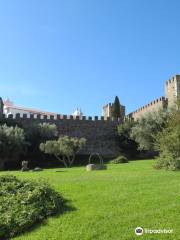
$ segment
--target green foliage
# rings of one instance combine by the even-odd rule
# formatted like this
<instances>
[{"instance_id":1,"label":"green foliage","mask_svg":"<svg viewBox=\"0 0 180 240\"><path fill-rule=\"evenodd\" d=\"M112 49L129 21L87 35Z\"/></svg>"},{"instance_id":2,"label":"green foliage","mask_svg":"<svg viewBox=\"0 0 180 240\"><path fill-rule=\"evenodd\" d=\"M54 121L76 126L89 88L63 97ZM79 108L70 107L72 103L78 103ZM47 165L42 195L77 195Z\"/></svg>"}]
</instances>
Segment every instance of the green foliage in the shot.
<instances>
[{"instance_id":1,"label":"green foliage","mask_svg":"<svg viewBox=\"0 0 180 240\"><path fill-rule=\"evenodd\" d=\"M26 136L27 141L30 143L29 149L28 147L29 152L38 152L39 150L39 145L41 142L45 142L47 140L53 139L57 137L58 133L57 128L55 124L43 123L39 123L41 124L33 124L32 126L28 127L25 128Z\"/></svg>"},{"instance_id":2,"label":"green foliage","mask_svg":"<svg viewBox=\"0 0 180 240\"><path fill-rule=\"evenodd\" d=\"M40 150L45 153L47 154L51 154L53 155L67 167L72 165L75 159L75 155L84 147L86 143L86 139L82 138L77 138L65 136L61 137L60 136L58 140L50 140L40 144Z\"/></svg>"},{"instance_id":3,"label":"green foliage","mask_svg":"<svg viewBox=\"0 0 180 240\"><path fill-rule=\"evenodd\" d=\"M176 170L180 170L180 157L176 158L171 154L168 152L164 153L160 153L160 155L156 160L156 164L153 166L157 169L160 169L165 168L163 169L175 171Z\"/></svg>"},{"instance_id":4,"label":"green foliage","mask_svg":"<svg viewBox=\"0 0 180 240\"><path fill-rule=\"evenodd\" d=\"M133 157L137 155L138 153L138 145L136 141L131 138L131 134L132 128L137 124L134 122L127 121L118 126L118 131L119 139L118 137L120 147L122 152L129 156L129 157Z\"/></svg>"},{"instance_id":5,"label":"green foliage","mask_svg":"<svg viewBox=\"0 0 180 240\"><path fill-rule=\"evenodd\" d=\"M112 160L111 161L110 163L114 164L127 163L128 163L128 160L125 156L121 155L116 158Z\"/></svg>"},{"instance_id":6,"label":"green foliage","mask_svg":"<svg viewBox=\"0 0 180 240\"><path fill-rule=\"evenodd\" d=\"M142 160L140 161L133 161L128 164L110 164L107 171L86 172L84 166L73 169L48 169L38 173L38 176L49 181L59 193L63 193L63 196L67 196L70 201L68 205L76 208L66 210L65 214L61 214L48 219L47 225L45 221L36 228L11 240L97 240L179 240L180 232L180 205L179 201L180 191L180 172L161 171L158 173L152 166L155 160ZM135 236L134 230L137 225L144 226L151 226L157 229L165 229L163 228L173 229L173 234L167 234L149 235L145 234L141 237ZM12 173L25 179L34 179L37 173L28 172L23 174L16 171ZM55 172L61 170L63 172Z\"/></svg>"},{"instance_id":7,"label":"green foliage","mask_svg":"<svg viewBox=\"0 0 180 240\"><path fill-rule=\"evenodd\" d=\"M34 182L29 180L27 181L23 181L18 179L14 176L6 175L8 176L1 176L0 179L0 239L12 237L20 233L34 225L37 222L41 221L48 216L57 213L61 209L63 201L59 194L57 193L48 186L46 182L40 182L38 181Z\"/></svg>"},{"instance_id":8,"label":"green foliage","mask_svg":"<svg viewBox=\"0 0 180 240\"><path fill-rule=\"evenodd\" d=\"M116 96L114 101L113 106L112 117L114 117L114 119L117 119L121 117L120 102L118 96Z\"/></svg>"},{"instance_id":9,"label":"green foliage","mask_svg":"<svg viewBox=\"0 0 180 240\"><path fill-rule=\"evenodd\" d=\"M156 146L160 153L159 159L158 157L155 168L163 168L171 170L180 170L180 107L180 103L171 113L168 119L168 121L165 129L157 135L157 139Z\"/></svg>"},{"instance_id":10,"label":"green foliage","mask_svg":"<svg viewBox=\"0 0 180 240\"><path fill-rule=\"evenodd\" d=\"M139 146L139 150L147 150L151 151L155 150L154 145L156 137L157 134L163 130L166 124L168 117L169 113L165 111L160 110L158 111L148 113L144 116L139 119L134 127L132 127L131 138L135 140L138 144Z\"/></svg>"},{"instance_id":11,"label":"green foliage","mask_svg":"<svg viewBox=\"0 0 180 240\"><path fill-rule=\"evenodd\" d=\"M52 138L57 136L58 134L57 128L55 124L44 123L40 123L38 126L39 133L41 138L44 139L52 139Z\"/></svg>"},{"instance_id":12,"label":"green foliage","mask_svg":"<svg viewBox=\"0 0 180 240\"><path fill-rule=\"evenodd\" d=\"M18 156L22 153L24 152L26 143L25 141L25 137L24 130L16 126L14 127L10 127L5 124L4 125L0 125L0 166L3 167L5 160L13 157L14 158Z\"/></svg>"}]
</instances>

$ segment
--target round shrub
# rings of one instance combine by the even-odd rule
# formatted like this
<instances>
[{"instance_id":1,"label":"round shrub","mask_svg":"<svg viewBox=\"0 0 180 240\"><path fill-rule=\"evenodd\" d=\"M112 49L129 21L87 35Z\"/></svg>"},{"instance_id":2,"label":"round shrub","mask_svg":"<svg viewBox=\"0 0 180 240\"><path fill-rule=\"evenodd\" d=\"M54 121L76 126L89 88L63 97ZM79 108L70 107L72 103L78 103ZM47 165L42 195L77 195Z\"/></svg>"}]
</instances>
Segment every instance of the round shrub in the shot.
<instances>
[{"instance_id":1,"label":"round shrub","mask_svg":"<svg viewBox=\"0 0 180 240\"><path fill-rule=\"evenodd\" d=\"M31 227L37 222L41 221L48 216L57 213L61 208L63 204L63 198L59 194L49 187L48 183L41 181L29 181L19 180L14 176L8 175L10 176L0 176L0 239L5 239L16 235Z\"/></svg>"},{"instance_id":2,"label":"round shrub","mask_svg":"<svg viewBox=\"0 0 180 240\"><path fill-rule=\"evenodd\" d=\"M124 163L128 163L128 160L125 156L121 155L111 161L112 164L117 164Z\"/></svg>"}]
</instances>

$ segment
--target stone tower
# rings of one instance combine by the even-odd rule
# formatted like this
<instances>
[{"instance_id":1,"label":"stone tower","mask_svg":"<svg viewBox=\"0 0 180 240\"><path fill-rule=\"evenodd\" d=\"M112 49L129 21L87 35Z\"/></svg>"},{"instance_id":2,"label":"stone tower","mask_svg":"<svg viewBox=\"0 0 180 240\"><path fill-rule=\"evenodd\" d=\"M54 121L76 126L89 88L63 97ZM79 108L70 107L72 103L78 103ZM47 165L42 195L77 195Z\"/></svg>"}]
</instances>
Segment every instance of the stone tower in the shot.
<instances>
[{"instance_id":1,"label":"stone tower","mask_svg":"<svg viewBox=\"0 0 180 240\"><path fill-rule=\"evenodd\" d=\"M165 96L168 100L168 106L170 107L174 105L177 99L180 95L180 75L175 75L175 76L170 79L171 80L166 81L165 88Z\"/></svg>"},{"instance_id":2,"label":"stone tower","mask_svg":"<svg viewBox=\"0 0 180 240\"><path fill-rule=\"evenodd\" d=\"M106 120L109 116L111 119L112 115L113 107L113 103L109 103L104 106L103 107L102 115L103 115ZM124 106L120 104L120 109L122 120L125 116L125 106Z\"/></svg>"},{"instance_id":3,"label":"stone tower","mask_svg":"<svg viewBox=\"0 0 180 240\"><path fill-rule=\"evenodd\" d=\"M3 112L3 108L4 106L2 98L0 96L0 118L2 118Z\"/></svg>"}]
</instances>

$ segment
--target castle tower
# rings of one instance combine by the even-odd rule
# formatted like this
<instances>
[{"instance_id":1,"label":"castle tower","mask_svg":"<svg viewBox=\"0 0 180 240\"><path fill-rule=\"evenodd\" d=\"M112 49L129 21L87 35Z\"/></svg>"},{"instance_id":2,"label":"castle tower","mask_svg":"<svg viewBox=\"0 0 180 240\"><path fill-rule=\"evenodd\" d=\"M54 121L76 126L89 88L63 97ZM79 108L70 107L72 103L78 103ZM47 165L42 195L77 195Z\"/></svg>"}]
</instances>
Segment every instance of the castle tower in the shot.
<instances>
[{"instance_id":1,"label":"castle tower","mask_svg":"<svg viewBox=\"0 0 180 240\"><path fill-rule=\"evenodd\" d=\"M112 117L112 110L111 112L112 108L112 104L110 103L109 103L104 106L103 107L102 115L103 115L106 120L108 117Z\"/></svg>"},{"instance_id":2,"label":"castle tower","mask_svg":"<svg viewBox=\"0 0 180 240\"><path fill-rule=\"evenodd\" d=\"M175 75L175 76L170 79L171 80L166 81L165 88L165 96L168 100L168 106L170 106L170 107L174 105L177 99L180 95L180 75Z\"/></svg>"},{"instance_id":3,"label":"castle tower","mask_svg":"<svg viewBox=\"0 0 180 240\"><path fill-rule=\"evenodd\" d=\"M3 110L4 106L2 98L0 96L0 118L2 118L3 114Z\"/></svg>"},{"instance_id":4,"label":"castle tower","mask_svg":"<svg viewBox=\"0 0 180 240\"><path fill-rule=\"evenodd\" d=\"M113 103L109 103L104 106L103 107L102 114L106 120L109 116L111 119L112 115L113 107ZM125 116L125 106L124 106L120 104L120 110L122 118L126 117Z\"/></svg>"}]
</instances>

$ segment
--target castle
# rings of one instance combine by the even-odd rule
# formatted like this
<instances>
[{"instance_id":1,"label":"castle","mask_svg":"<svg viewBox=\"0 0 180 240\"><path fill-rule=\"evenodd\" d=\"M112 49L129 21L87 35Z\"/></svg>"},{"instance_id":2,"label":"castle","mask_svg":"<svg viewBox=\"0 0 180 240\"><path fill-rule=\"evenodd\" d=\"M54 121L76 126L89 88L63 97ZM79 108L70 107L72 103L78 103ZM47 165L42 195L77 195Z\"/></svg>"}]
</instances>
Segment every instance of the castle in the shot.
<instances>
[{"instance_id":1,"label":"castle","mask_svg":"<svg viewBox=\"0 0 180 240\"><path fill-rule=\"evenodd\" d=\"M96 115L94 118L90 117L83 116L81 111L77 109L74 114L70 115L63 115L55 113L41 111L27 108L17 107L10 101L3 101L0 97L0 119L3 123L4 120L13 122L21 126L29 127L36 123L36 124L46 122L52 124L56 124L60 135L66 135L74 137L85 137L87 140L87 144L85 148L82 153L85 154L90 154L94 152L98 152L103 156L107 156L109 157L116 156L120 153L119 144L117 141L117 125L120 123L117 121L111 121L113 104L108 104L103 107L103 116L99 118ZM165 83L165 96L155 100L146 105L131 113L126 116L130 119L137 120L141 117L148 112L155 110L161 109L166 110L170 107L173 106L179 95L180 97L180 75L176 75ZM125 106L121 105L120 108L122 116L125 116Z\"/></svg>"},{"instance_id":2,"label":"castle","mask_svg":"<svg viewBox=\"0 0 180 240\"><path fill-rule=\"evenodd\" d=\"M165 82L165 96L163 96L159 98L154 100L147 104L132 112L125 116L128 118L128 119L136 121L147 113L149 112L156 111L160 109L162 110L166 110L174 105L176 101L178 96L180 96L180 75L176 75L172 77L172 78ZM105 119L108 117L112 118L112 113L113 105L111 102L103 107L103 114ZM122 115L123 118L125 115L125 106L122 106L121 104L120 108Z\"/></svg>"},{"instance_id":3,"label":"castle","mask_svg":"<svg viewBox=\"0 0 180 240\"><path fill-rule=\"evenodd\" d=\"M167 110L169 107L173 106L177 99L177 98L180 94L180 75L176 75L172 77L172 78L165 82L165 96L163 96L159 98L154 100L149 103L130 113L126 115L125 112L126 111L125 106L120 104L121 119L122 118L123 120L126 116L129 119L136 121L137 120L145 114L151 111L155 111L159 109L163 110ZM15 105L9 100L4 100L6 101L2 101L2 103L0 106L0 118L4 113L8 118L8 115L13 115L20 114L21 118L25 113L29 118L31 114L35 116L33 117L37 117L39 114L41 119L43 116L47 116L48 119L52 118L52 115L55 119L58 114L56 113L33 109L21 107ZM113 103L109 103L104 106L103 106L101 119L104 120L112 119ZM85 119L81 110L77 108L73 114L68 117L71 118L76 119L76 117L81 119Z\"/></svg>"}]
</instances>

